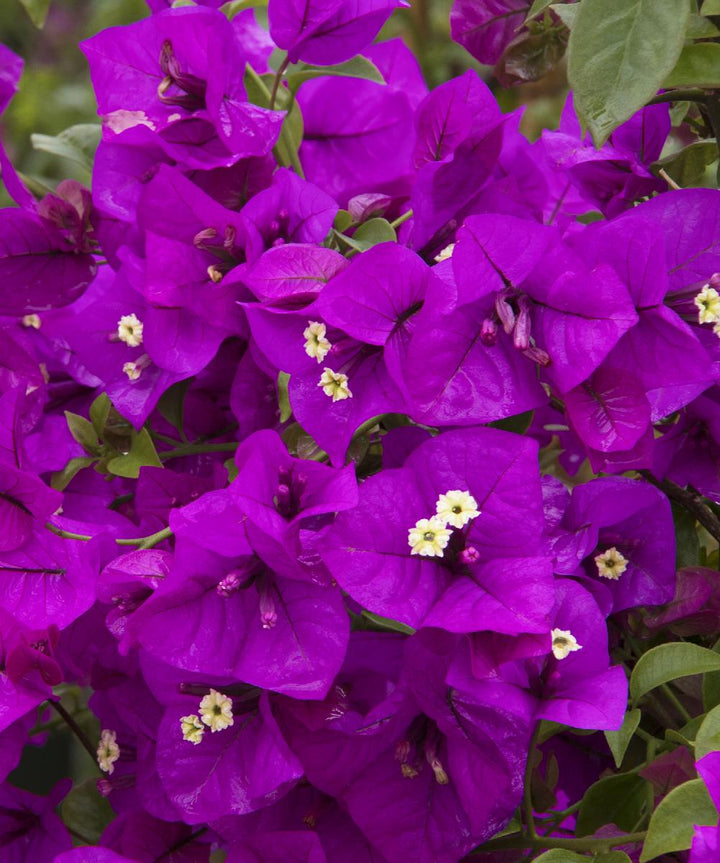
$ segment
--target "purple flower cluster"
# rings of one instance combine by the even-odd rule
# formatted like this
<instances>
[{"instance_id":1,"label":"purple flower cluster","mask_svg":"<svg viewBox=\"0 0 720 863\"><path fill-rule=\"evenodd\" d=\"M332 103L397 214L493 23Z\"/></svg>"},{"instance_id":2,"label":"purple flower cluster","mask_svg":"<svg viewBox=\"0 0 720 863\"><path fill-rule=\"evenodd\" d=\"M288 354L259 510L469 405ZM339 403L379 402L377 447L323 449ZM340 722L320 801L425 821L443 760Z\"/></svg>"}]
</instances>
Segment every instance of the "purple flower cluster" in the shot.
<instances>
[{"instance_id":1,"label":"purple flower cluster","mask_svg":"<svg viewBox=\"0 0 720 863\"><path fill-rule=\"evenodd\" d=\"M668 498L645 477L691 485L720 502L720 403L715 386L720 350L720 193L707 190L669 191L649 170L670 131L668 106L646 107L597 151L584 137L569 101L560 128L530 144L473 71L428 92L412 53L398 40L370 44L399 0L269 0L267 33L248 9L229 19L214 2L172 9L157 0L145 21L104 31L84 44L103 124L91 191L69 180L38 202L1 152L3 181L19 207L0 211L0 741L2 778L15 768L42 703L58 703L65 683L86 687L98 726L98 787L117 815L94 847L78 847L53 809L70 789L62 782L46 800L0 785L0 842L5 860L44 863L207 863L211 849L225 849L228 862L453 863L506 827L521 801L530 742L539 719L592 731L619 728L627 706L627 676L608 656L608 617L670 602L676 591L674 527ZM555 435L568 479L586 457L600 478L567 483L541 469L538 453ZM0 55L0 108L12 97L22 65L6 48ZM286 59L276 76L267 64L276 47ZM301 117L301 144L290 132L291 117Z\"/></svg>"}]
</instances>

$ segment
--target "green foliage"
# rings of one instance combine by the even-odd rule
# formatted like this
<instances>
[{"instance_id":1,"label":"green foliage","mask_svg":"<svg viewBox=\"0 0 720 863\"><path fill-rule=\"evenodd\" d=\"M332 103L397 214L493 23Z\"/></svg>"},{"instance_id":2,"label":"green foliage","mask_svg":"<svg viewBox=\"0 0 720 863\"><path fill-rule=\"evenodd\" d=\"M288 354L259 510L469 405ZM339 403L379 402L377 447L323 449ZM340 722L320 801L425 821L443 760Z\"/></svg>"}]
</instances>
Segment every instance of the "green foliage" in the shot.
<instances>
[{"instance_id":1,"label":"green foliage","mask_svg":"<svg viewBox=\"0 0 720 863\"><path fill-rule=\"evenodd\" d=\"M191 379L186 379L170 386L162 395L159 400L157 406L159 411L165 420L174 428L175 428L184 440L184 414L185 398L189 387L191 383Z\"/></svg>"},{"instance_id":2,"label":"green foliage","mask_svg":"<svg viewBox=\"0 0 720 863\"><path fill-rule=\"evenodd\" d=\"M284 423L292 416L292 410L289 399L288 386L290 377L287 373L279 372L277 381L278 393L278 401L280 413L280 422Z\"/></svg>"},{"instance_id":3,"label":"green foliage","mask_svg":"<svg viewBox=\"0 0 720 863\"><path fill-rule=\"evenodd\" d=\"M614 824L622 830L631 832L639 820L647 803L647 781L635 773L628 773L604 777L592 785L584 795L576 823L576 836L585 836L592 835L601 827L607 824Z\"/></svg>"},{"instance_id":4,"label":"green foliage","mask_svg":"<svg viewBox=\"0 0 720 863\"><path fill-rule=\"evenodd\" d=\"M664 86L668 88L677 87L706 87L715 88L720 87L720 44L709 42L701 42L694 44L686 45L683 49L677 63L664 82Z\"/></svg>"},{"instance_id":5,"label":"green foliage","mask_svg":"<svg viewBox=\"0 0 720 863\"><path fill-rule=\"evenodd\" d=\"M701 779L695 779L676 787L660 802L651 818L639 863L645 863L663 854L688 849L691 844L695 825L711 825L717 822L718 814Z\"/></svg>"},{"instance_id":6,"label":"green foliage","mask_svg":"<svg viewBox=\"0 0 720 863\"><path fill-rule=\"evenodd\" d=\"M103 831L116 816L107 799L101 795L97 788L97 779L88 779L74 787L61 803L60 814L65 825L74 832L76 836L81 836L93 843L97 843Z\"/></svg>"},{"instance_id":7,"label":"green foliage","mask_svg":"<svg viewBox=\"0 0 720 863\"><path fill-rule=\"evenodd\" d=\"M690 8L688 0L663 0L662 4L654 0L583 0L579 7L568 45L568 77L575 96L575 107L591 132L596 145L602 145L617 127L627 120L653 97L675 65L682 49Z\"/></svg>"},{"instance_id":8,"label":"green foliage","mask_svg":"<svg viewBox=\"0 0 720 863\"><path fill-rule=\"evenodd\" d=\"M630 742L639 725L641 718L641 710L634 708L626 713L623 723L620 729L616 730L606 731L604 733L615 762L616 767L620 767Z\"/></svg>"},{"instance_id":9,"label":"green foliage","mask_svg":"<svg viewBox=\"0 0 720 863\"><path fill-rule=\"evenodd\" d=\"M621 851L612 851L595 855L591 857L571 851L562 849L552 849L539 856L534 858L534 863L630 863L630 859L627 854Z\"/></svg>"},{"instance_id":10,"label":"green foliage","mask_svg":"<svg viewBox=\"0 0 720 863\"><path fill-rule=\"evenodd\" d=\"M659 645L641 656L633 670L630 681L630 693L635 704L647 693L654 688L675 679L695 674L720 670L720 655L710 650L691 643L676 642Z\"/></svg>"},{"instance_id":11,"label":"green foliage","mask_svg":"<svg viewBox=\"0 0 720 863\"><path fill-rule=\"evenodd\" d=\"M356 252L361 252L381 243L386 242L397 242L397 235L394 228L385 218L373 218L361 224L355 231L352 237L334 231L337 239L343 244Z\"/></svg>"},{"instance_id":12,"label":"green foliage","mask_svg":"<svg viewBox=\"0 0 720 863\"><path fill-rule=\"evenodd\" d=\"M716 706L707 713L697 733L695 740L695 756L697 760L705 756L706 754L720 750L720 706Z\"/></svg>"},{"instance_id":13,"label":"green foliage","mask_svg":"<svg viewBox=\"0 0 720 863\"><path fill-rule=\"evenodd\" d=\"M51 0L19 0L36 27L41 29L44 25L49 9Z\"/></svg>"},{"instance_id":14,"label":"green foliage","mask_svg":"<svg viewBox=\"0 0 720 863\"><path fill-rule=\"evenodd\" d=\"M35 133L31 135L31 141L34 148L69 160L75 163L87 172L89 180L92 171L94 156L101 137L101 126L97 124L77 124L66 129L55 136L51 136Z\"/></svg>"},{"instance_id":15,"label":"green foliage","mask_svg":"<svg viewBox=\"0 0 720 863\"><path fill-rule=\"evenodd\" d=\"M652 167L657 170L664 169L674 182L682 188L698 186L703 184L708 166L718 160L718 149L716 140L712 138L692 143L680 151L655 163ZM684 552L692 552L687 542L699 546L697 535L693 521L692 529L685 529L683 533L683 539L685 543ZM687 560L692 554L683 554L683 560ZM678 560L681 556L681 549L678 545ZM686 522L692 517L685 513ZM688 562L679 565L694 565ZM697 555L693 562L697 564Z\"/></svg>"},{"instance_id":16,"label":"green foliage","mask_svg":"<svg viewBox=\"0 0 720 863\"><path fill-rule=\"evenodd\" d=\"M330 66L316 66L304 64L292 70L288 70L286 78L288 86L291 92L295 93L305 81L320 77L331 76L350 77L374 81L381 84L385 83L383 76L372 62L361 56L357 56L341 64Z\"/></svg>"}]
</instances>

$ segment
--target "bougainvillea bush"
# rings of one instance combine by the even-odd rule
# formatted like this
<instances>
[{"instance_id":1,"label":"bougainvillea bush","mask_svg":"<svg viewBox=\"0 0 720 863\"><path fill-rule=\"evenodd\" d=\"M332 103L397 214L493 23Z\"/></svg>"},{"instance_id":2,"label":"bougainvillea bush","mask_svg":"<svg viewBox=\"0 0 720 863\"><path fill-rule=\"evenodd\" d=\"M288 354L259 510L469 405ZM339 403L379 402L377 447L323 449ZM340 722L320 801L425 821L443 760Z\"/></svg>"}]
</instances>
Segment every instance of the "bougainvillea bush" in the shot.
<instances>
[{"instance_id":1,"label":"bougainvillea bush","mask_svg":"<svg viewBox=\"0 0 720 863\"><path fill-rule=\"evenodd\" d=\"M102 31L83 43L102 122L90 189L71 179L44 191L0 150L3 184L17 206L0 211L0 844L2 863L457 863L720 860L720 561L720 193L712 186L720 117L720 6L712 0L455 1L449 20L453 37L507 85L535 78L566 61L572 87L559 126L531 142L520 133L521 110L503 114L485 81L472 69L429 91L413 53L398 39L375 39L401 0L269 0L268 4L152 1L146 19ZM21 788L29 755L73 734L86 760L43 796ZM0 53L0 109L16 91L23 62L6 47ZM84 126L43 145L67 155L87 143Z\"/></svg>"}]
</instances>

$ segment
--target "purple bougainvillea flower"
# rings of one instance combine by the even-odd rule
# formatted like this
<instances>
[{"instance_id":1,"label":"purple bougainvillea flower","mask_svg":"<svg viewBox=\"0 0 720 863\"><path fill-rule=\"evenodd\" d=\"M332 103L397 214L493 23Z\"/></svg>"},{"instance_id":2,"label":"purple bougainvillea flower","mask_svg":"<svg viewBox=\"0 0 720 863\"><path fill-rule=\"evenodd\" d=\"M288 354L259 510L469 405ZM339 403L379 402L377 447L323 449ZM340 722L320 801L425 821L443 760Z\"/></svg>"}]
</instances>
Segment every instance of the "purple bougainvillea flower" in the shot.
<instances>
[{"instance_id":1,"label":"purple bougainvillea flower","mask_svg":"<svg viewBox=\"0 0 720 863\"><path fill-rule=\"evenodd\" d=\"M455 632L490 630L511 633L547 631L547 616L554 600L550 564L544 553L542 505L534 442L491 429L448 432L415 448L402 467L368 478L361 486L358 507L340 515L326 537L322 555L336 580L351 596L369 610L416 627L423 623ZM448 502L444 495L459 494L457 506L469 515L453 515L444 523L437 514Z\"/></svg>"},{"instance_id":2,"label":"purple bougainvillea flower","mask_svg":"<svg viewBox=\"0 0 720 863\"><path fill-rule=\"evenodd\" d=\"M288 52L290 62L295 63L301 60L307 63L330 65L340 63L359 53L370 44L394 9L408 5L404 0L359 0L351 4L338 0L270 0L268 11L270 34L277 45Z\"/></svg>"},{"instance_id":3,"label":"purple bougainvillea flower","mask_svg":"<svg viewBox=\"0 0 720 863\"><path fill-rule=\"evenodd\" d=\"M23 60L8 48L7 46L0 44L0 114L3 113L12 98L17 91L24 64Z\"/></svg>"},{"instance_id":4,"label":"purple bougainvillea flower","mask_svg":"<svg viewBox=\"0 0 720 863\"><path fill-rule=\"evenodd\" d=\"M108 28L83 44L105 126L112 134L140 124L147 126L161 138L166 153L190 166L202 168L232 164L240 158L268 153L278 138L283 115L251 104L247 101L242 78L248 57L241 43L241 35L221 12L205 8L192 7L168 10L126 27Z\"/></svg>"},{"instance_id":5,"label":"purple bougainvillea flower","mask_svg":"<svg viewBox=\"0 0 720 863\"><path fill-rule=\"evenodd\" d=\"M54 858L53 863L137 863L137 858L131 858L120 855L109 849L93 846L83 846L65 852Z\"/></svg>"},{"instance_id":6,"label":"purple bougainvillea flower","mask_svg":"<svg viewBox=\"0 0 720 863\"><path fill-rule=\"evenodd\" d=\"M713 863L717 858L720 848L720 831L717 826L696 826L689 858L690 863ZM696 769L705 783L711 798L716 808L720 809L720 752L711 752L696 762Z\"/></svg>"},{"instance_id":7,"label":"purple bougainvillea flower","mask_svg":"<svg viewBox=\"0 0 720 863\"><path fill-rule=\"evenodd\" d=\"M298 102L302 110L305 131L299 154L308 179L329 194L343 207L353 195L369 192L409 192L413 138L408 132L412 122L412 111L407 96L375 82L341 77L327 77L304 83L298 94Z\"/></svg>"},{"instance_id":8,"label":"purple bougainvillea flower","mask_svg":"<svg viewBox=\"0 0 720 863\"><path fill-rule=\"evenodd\" d=\"M506 45L510 43L525 20L530 7L528 0L455 0L450 15L451 34L453 39L467 49L472 56L481 63L493 66L499 59Z\"/></svg>"},{"instance_id":9,"label":"purple bougainvillea flower","mask_svg":"<svg viewBox=\"0 0 720 863\"><path fill-rule=\"evenodd\" d=\"M25 544L32 534L34 525L45 521L60 507L63 495L47 486L34 474L20 470L12 464L0 462L0 553L16 549Z\"/></svg>"},{"instance_id":10,"label":"purple bougainvillea flower","mask_svg":"<svg viewBox=\"0 0 720 863\"><path fill-rule=\"evenodd\" d=\"M667 497L650 484L629 479L608 477L598 479L576 487L554 541L554 550L556 554L555 572L572 575L582 561L587 576L605 584L613 594L613 611L641 605L660 605L672 599L675 582L675 545L672 515Z\"/></svg>"},{"instance_id":11,"label":"purple bougainvillea flower","mask_svg":"<svg viewBox=\"0 0 720 863\"><path fill-rule=\"evenodd\" d=\"M72 837L54 810L70 789L71 780L61 780L47 796L38 796L6 783L0 786L0 845L3 849L3 859L9 863L25 863L29 860L52 861L56 856L72 847Z\"/></svg>"},{"instance_id":12,"label":"purple bougainvillea flower","mask_svg":"<svg viewBox=\"0 0 720 863\"><path fill-rule=\"evenodd\" d=\"M648 610L642 623L652 632L667 628L675 634L684 637L700 634L710 634L720 628L720 598L715 571L705 567L696 566L679 568L677 572L675 593L671 601L658 609Z\"/></svg>"},{"instance_id":13,"label":"purple bougainvillea flower","mask_svg":"<svg viewBox=\"0 0 720 863\"><path fill-rule=\"evenodd\" d=\"M193 840L193 828L178 821L170 822L153 817L144 811L136 811L119 814L104 831L100 841L104 847L95 849L101 851L113 849L116 854L121 855L123 862L126 858L136 863L151 863L164 856L174 863L206 863L208 855L208 846L202 835ZM98 858L97 863L105 863L102 858ZM88 859L87 863L96 863L93 859ZM111 858L107 863L116 863Z\"/></svg>"}]
</instances>

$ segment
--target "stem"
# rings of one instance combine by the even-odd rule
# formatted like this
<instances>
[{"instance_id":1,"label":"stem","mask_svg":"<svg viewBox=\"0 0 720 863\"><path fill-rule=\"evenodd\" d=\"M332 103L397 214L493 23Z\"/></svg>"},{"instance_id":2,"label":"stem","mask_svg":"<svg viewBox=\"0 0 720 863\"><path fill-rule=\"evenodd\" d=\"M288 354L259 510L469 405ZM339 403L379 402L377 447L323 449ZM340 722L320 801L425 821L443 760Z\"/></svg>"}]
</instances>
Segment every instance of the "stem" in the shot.
<instances>
[{"instance_id":1,"label":"stem","mask_svg":"<svg viewBox=\"0 0 720 863\"><path fill-rule=\"evenodd\" d=\"M522 806L523 812L523 818L529 838L536 839L538 836L534 819L534 810L532 800L532 774L534 767L534 756L537 750L537 743L540 731L540 722L535 725L529 746L529 750L525 768L523 800Z\"/></svg>"},{"instance_id":2,"label":"stem","mask_svg":"<svg viewBox=\"0 0 720 863\"><path fill-rule=\"evenodd\" d=\"M275 76L271 93L269 105L270 110L274 110L278 89L283 76L289 64L289 57L286 55Z\"/></svg>"},{"instance_id":3,"label":"stem","mask_svg":"<svg viewBox=\"0 0 720 863\"><path fill-rule=\"evenodd\" d=\"M92 745L87 737L75 720L62 705L59 701L48 700L48 703L62 718L75 735L78 740L90 756L93 762L97 765L97 751Z\"/></svg>"},{"instance_id":4,"label":"stem","mask_svg":"<svg viewBox=\"0 0 720 863\"><path fill-rule=\"evenodd\" d=\"M401 225L413 216L413 212L411 208L392 222L390 224L393 229L397 229Z\"/></svg>"},{"instance_id":5,"label":"stem","mask_svg":"<svg viewBox=\"0 0 720 863\"><path fill-rule=\"evenodd\" d=\"M540 850L556 848L581 852L601 852L613 847L628 844L640 844L646 838L646 830L621 836L604 838L578 838L568 839L545 837L532 837L521 834L513 834L488 841L467 856L498 850L530 848Z\"/></svg>"},{"instance_id":6,"label":"stem","mask_svg":"<svg viewBox=\"0 0 720 863\"><path fill-rule=\"evenodd\" d=\"M130 538L116 538L115 541L118 545L127 546L137 546L142 549L152 548L160 542L172 536L172 532L170 528L166 527L153 534L144 537ZM48 522L45 526L49 530L62 538L81 541L90 541L94 537L87 535L74 533L60 528L53 524Z\"/></svg>"},{"instance_id":7,"label":"stem","mask_svg":"<svg viewBox=\"0 0 720 863\"><path fill-rule=\"evenodd\" d=\"M701 495L683 488L668 479L659 481L648 470L640 470L640 475L647 481L664 492L670 499L675 501L685 508L706 530L720 545L720 520L705 504Z\"/></svg>"},{"instance_id":8,"label":"stem","mask_svg":"<svg viewBox=\"0 0 720 863\"><path fill-rule=\"evenodd\" d=\"M695 88L693 89L683 89L673 90L657 95L649 100L648 104L659 104L671 102L676 102L687 101L703 103L707 102L708 98L708 94L702 89Z\"/></svg>"},{"instance_id":9,"label":"stem","mask_svg":"<svg viewBox=\"0 0 720 863\"><path fill-rule=\"evenodd\" d=\"M160 863L173 855L175 851L176 851L195 840L198 837L207 832L208 828L206 827L202 827L184 838L176 842L169 848L154 859L153 863Z\"/></svg>"},{"instance_id":10,"label":"stem","mask_svg":"<svg viewBox=\"0 0 720 863\"><path fill-rule=\"evenodd\" d=\"M668 684L662 684L660 688L668 700L678 712L686 723L690 722L693 718L672 691Z\"/></svg>"},{"instance_id":11,"label":"stem","mask_svg":"<svg viewBox=\"0 0 720 863\"><path fill-rule=\"evenodd\" d=\"M683 188L677 184L664 169L660 169L658 173L661 178L665 180L670 187L674 190L680 190Z\"/></svg>"}]
</instances>

